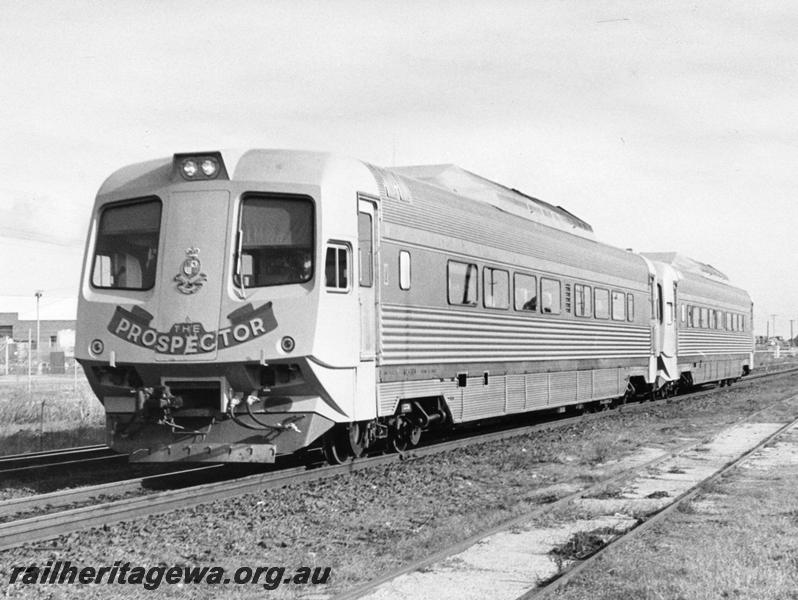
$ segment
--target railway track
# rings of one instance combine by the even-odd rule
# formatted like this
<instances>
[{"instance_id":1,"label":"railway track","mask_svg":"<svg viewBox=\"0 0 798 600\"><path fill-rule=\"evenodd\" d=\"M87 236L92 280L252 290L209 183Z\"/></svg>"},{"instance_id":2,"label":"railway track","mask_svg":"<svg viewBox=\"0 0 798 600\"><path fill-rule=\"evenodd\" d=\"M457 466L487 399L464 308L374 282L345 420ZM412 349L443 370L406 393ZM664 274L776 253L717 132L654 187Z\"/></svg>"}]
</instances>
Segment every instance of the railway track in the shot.
<instances>
[{"instance_id":1,"label":"railway track","mask_svg":"<svg viewBox=\"0 0 798 600\"><path fill-rule=\"evenodd\" d=\"M646 473L673 459L694 451L699 453L703 461L705 442L692 440L661 455L634 466L561 498L473 536L439 552L384 574L370 581L335 596L335 600L406 597L415 597L413 583L403 582L391 588L391 581L420 572L433 575L423 581L431 598L438 594L432 581L437 569L447 574L440 578L448 585L458 577L457 564L468 564L474 557L460 558L468 549L484 544L490 537L521 528L556 512L558 522L567 521L563 509L584 498L599 497L602 492L629 479L635 474ZM664 507L641 519L627 530L616 534L596 550L572 563L552 577L519 596L496 589L496 597L511 597L517 600L530 600L548 597L590 565L612 546L638 535L693 498L707 487L743 462L765 446L798 425L798 418L791 418L752 446L676 497ZM798 399L792 395L748 415L725 430L731 430L785 401ZM516 547L512 552L540 553L522 541L523 551ZM516 583L524 580L525 573L518 572ZM487 571L480 576L490 579L491 572ZM513 580L514 574L500 573ZM454 563L443 564L450 558L454 559ZM478 597L473 594L464 594L463 597Z\"/></svg>"},{"instance_id":2,"label":"railway track","mask_svg":"<svg viewBox=\"0 0 798 600\"><path fill-rule=\"evenodd\" d=\"M151 493L137 497L121 499L8 521L0 524L0 551L27 543L48 539L83 529L166 512L232 497L330 477L389 464L399 461L420 458L475 444L507 439L537 431L568 426L585 420L601 418L607 411L561 418L515 428L476 433L417 448L403 453L361 458L341 465L310 468L304 466L228 479ZM208 465L180 472L79 488L0 502L0 519L43 507L66 507L104 497L135 493L155 487L158 481L165 487L170 484L168 477L191 477L222 473L224 465ZM671 401L669 398L647 402L628 404L622 408L626 411L645 410L654 405ZM710 389L694 393L695 397L714 392Z\"/></svg>"},{"instance_id":3,"label":"railway track","mask_svg":"<svg viewBox=\"0 0 798 600\"><path fill-rule=\"evenodd\" d=\"M0 457L0 478L30 473L34 470L39 470L89 464L121 462L125 461L127 456L115 452L105 445L88 446L5 456Z\"/></svg>"},{"instance_id":4,"label":"railway track","mask_svg":"<svg viewBox=\"0 0 798 600\"><path fill-rule=\"evenodd\" d=\"M798 417L790 422L785 424L770 435L710 476L706 478L677 497L674 501L625 532L614 537L594 552L583 558L576 561L554 579L537 588L532 590L517 598L517 600L537 600L551 597L556 590L564 586L583 571L591 566L604 554L611 549L638 536L690 501L718 480L731 471L738 468L756 453L798 425Z\"/></svg>"}]
</instances>

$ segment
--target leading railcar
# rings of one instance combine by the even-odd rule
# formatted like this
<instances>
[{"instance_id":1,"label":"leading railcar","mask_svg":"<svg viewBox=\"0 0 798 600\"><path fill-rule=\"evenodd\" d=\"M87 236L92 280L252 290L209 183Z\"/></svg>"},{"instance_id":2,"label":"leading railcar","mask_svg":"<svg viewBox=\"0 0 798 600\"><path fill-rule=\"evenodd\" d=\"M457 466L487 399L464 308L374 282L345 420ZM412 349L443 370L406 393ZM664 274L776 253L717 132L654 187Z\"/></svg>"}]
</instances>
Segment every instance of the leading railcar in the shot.
<instances>
[{"instance_id":1,"label":"leading railcar","mask_svg":"<svg viewBox=\"0 0 798 600\"><path fill-rule=\"evenodd\" d=\"M636 392L669 393L680 383L733 379L750 369L753 344L750 315L750 297L723 282L711 282L660 257L647 257L597 242L589 225L562 209L449 165L386 169L331 154L291 151L253 150L182 154L121 169L101 186L93 211L80 289L76 354L96 395L105 407L109 445L139 461L273 462L276 457L322 446L329 461L338 462L383 442L398 449L417 444L423 430L519 413L610 401ZM679 327L696 309L700 324L704 309L714 311L712 335L679 334ZM684 320L676 319L678 286L685 287Z\"/></svg>"}]
</instances>

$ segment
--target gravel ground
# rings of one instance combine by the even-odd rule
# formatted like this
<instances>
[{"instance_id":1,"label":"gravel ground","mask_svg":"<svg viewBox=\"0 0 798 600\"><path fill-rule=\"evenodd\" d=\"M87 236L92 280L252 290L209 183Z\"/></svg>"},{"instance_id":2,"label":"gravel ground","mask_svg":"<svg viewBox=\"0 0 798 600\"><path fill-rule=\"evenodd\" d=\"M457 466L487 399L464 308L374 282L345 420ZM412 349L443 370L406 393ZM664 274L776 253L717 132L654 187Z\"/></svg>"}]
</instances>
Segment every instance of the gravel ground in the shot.
<instances>
[{"instance_id":1,"label":"gravel ground","mask_svg":"<svg viewBox=\"0 0 798 600\"><path fill-rule=\"evenodd\" d=\"M133 598L153 594L139 585L8 585L13 567L67 560L78 567L113 565L116 560L136 566L220 566L231 576L238 567L286 567L286 578L300 567L332 567L327 585L284 585L268 592L260 585L160 585L155 598L195 597L269 598L326 597L443 548L558 497L577 487L612 474L613 462L643 446L674 447L689 438L702 438L787 394L798 382L795 375L772 381L755 382L745 387L721 389L710 395L632 411L615 411L602 419L560 429L482 445L261 494L255 494L80 533L0 553L0 588L8 598Z\"/></svg>"}]
</instances>

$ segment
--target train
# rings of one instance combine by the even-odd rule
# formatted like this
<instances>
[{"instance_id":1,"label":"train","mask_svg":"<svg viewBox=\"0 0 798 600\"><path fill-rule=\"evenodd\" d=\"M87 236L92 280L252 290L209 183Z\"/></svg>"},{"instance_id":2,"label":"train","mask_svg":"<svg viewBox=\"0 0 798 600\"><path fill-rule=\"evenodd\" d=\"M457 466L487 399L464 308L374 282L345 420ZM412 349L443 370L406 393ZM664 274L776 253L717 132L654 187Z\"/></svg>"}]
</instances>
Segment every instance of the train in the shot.
<instances>
[{"instance_id":1,"label":"train","mask_svg":"<svg viewBox=\"0 0 798 600\"><path fill-rule=\"evenodd\" d=\"M749 373L754 363L753 306L749 293L731 285L720 270L677 253L636 253L598 241L590 225L566 210L450 164L384 168L333 153L260 149L185 153L125 167L112 174L99 189L91 216L80 286L75 352L93 390L104 406L108 444L135 462L273 462L282 457L321 450L329 462L339 463L377 448L403 451L418 444L424 432L539 411L563 411L624 401L633 396L667 396L687 387L710 382L730 383Z\"/></svg>"}]
</instances>

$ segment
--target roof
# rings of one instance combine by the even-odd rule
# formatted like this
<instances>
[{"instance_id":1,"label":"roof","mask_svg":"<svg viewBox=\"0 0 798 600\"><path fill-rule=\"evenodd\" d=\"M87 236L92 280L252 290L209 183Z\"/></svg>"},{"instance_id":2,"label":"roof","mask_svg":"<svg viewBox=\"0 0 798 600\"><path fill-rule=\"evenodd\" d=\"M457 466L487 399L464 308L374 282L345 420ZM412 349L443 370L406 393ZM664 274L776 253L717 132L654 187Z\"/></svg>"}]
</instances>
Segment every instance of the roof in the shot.
<instances>
[{"instance_id":1,"label":"roof","mask_svg":"<svg viewBox=\"0 0 798 600\"><path fill-rule=\"evenodd\" d=\"M386 169L402 176L419 180L456 194L489 204L508 213L589 239L595 239L592 227L587 223L560 206L555 206L517 190L489 180L452 164L440 164L397 167Z\"/></svg>"},{"instance_id":2,"label":"roof","mask_svg":"<svg viewBox=\"0 0 798 600\"><path fill-rule=\"evenodd\" d=\"M729 278L723 273L711 265L697 261L691 258L676 252L666 252L664 253L641 253L644 257L671 265L680 271L692 273L711 279L725 283L729 283Z\"/></svg>"}]
</instances>

